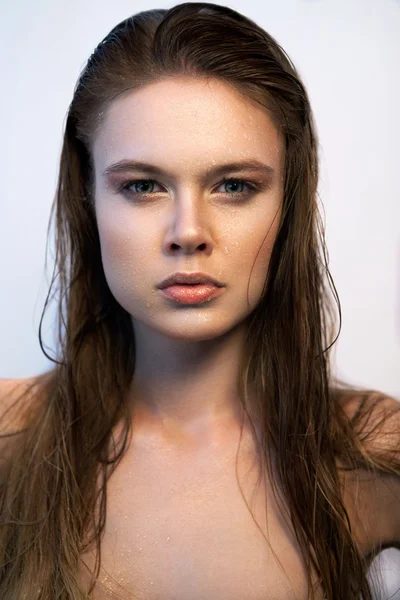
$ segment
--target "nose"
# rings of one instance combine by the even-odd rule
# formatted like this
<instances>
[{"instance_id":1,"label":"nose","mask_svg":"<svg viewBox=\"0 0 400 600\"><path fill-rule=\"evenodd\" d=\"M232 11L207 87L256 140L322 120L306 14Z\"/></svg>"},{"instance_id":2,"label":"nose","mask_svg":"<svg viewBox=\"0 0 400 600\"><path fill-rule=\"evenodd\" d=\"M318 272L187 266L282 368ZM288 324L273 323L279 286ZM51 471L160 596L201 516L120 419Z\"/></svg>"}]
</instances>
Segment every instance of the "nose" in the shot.
<instances>
[{"instance_id":1,"label":"nose","mask_svg":"<svg viewBox=\"0 0 400 600\"><path fill-rule=\"evenodd\" d=\"M180 205L177 201L172 219L172 223L165 236L164 245L164 250L169 254L192 254L198 251L209 255L212 250L213 240L210 231L210 224L207 220L206 209L193 199L186 198Z\"/></svg>"}]
</instances>

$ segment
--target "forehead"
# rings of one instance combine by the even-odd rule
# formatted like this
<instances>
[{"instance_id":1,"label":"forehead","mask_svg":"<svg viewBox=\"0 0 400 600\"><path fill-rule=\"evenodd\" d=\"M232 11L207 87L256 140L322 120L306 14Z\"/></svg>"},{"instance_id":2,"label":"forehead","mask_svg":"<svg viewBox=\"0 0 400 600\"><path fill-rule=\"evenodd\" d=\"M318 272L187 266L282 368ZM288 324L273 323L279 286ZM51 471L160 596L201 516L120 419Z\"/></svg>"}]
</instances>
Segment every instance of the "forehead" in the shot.
<instances>
[{"instance_id":1,"label":"forehead","mask_svg":"<svg viewBox=\"0 0 400 600\"><path fill-rule=\"evenodd\" d=\"M130 90L117 98L110 104L94 139L92 148L96 171L111 162L130 157L157 161L160 165L178 161L180 170L195 163L200 166L228 158L257 158L268 161L278 171L282 158L282 139L266 109L245 97L226 83L217 80L172 78L152 83L137 90Z\"/></svg>"}]
</instances>

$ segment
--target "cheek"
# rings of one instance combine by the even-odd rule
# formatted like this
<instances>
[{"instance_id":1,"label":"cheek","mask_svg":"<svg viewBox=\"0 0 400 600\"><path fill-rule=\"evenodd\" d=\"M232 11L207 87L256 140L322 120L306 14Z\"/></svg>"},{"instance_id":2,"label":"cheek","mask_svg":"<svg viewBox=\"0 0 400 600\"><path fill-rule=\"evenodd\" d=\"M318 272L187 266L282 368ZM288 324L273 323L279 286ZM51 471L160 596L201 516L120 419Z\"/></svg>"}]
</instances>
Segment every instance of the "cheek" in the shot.
<instances>
[{"instance_id":1,"label":"cheek","mask_svg":"<svg viewBox=\"0 0 400 600\"><path fill-rule=\"evenodd\" d=\"M125 294L132 296L136 288L146 277L146 245L143 236L143 229L138 229L133 222L123 218L118 218L114 215L98 215L98 227L103 267L108 284L112 292L120 303Z\"/></svg>"},{"instance_id":2,"label":"cheek","mask_svg":"<svg viewBox=\"0 0 400 600\"><path fill-rule=\"evenodd\" d=\"M254 236L257 238L258 244L255 268L257 275L262 275L265 279L276 238L279 224L278 219L276 219L267 229L267 231L263 230L258 236Z\"/></svg>"},{"instance_id":3,"label":"cheek","mask_svg":"<svg viewBox=\"0 0 400 600\"><path fill-rule=\"evenodd\" d=\"M235 265L237 265L234 275L236 275L242 279L244 293L247 294L248 288L249 300L253 306L258 301L263 290L268 271L271 255L278 231L280 214L278 212L276 215L266 214L246 225L242 226L233 245L235 249Z\"/></svg>"}]
</instances>

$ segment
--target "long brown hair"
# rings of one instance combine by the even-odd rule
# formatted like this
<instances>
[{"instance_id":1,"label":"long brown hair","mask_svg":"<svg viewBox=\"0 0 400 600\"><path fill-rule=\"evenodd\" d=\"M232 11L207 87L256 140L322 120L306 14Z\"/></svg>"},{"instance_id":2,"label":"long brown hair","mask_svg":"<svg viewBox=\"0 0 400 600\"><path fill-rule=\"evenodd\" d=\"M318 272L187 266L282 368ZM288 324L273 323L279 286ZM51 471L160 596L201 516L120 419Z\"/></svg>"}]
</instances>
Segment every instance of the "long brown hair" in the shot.
<instances>
[{"instance_id":1,"label":"long brown hair","mask_svg":"<svg viewBox=\"0 0 400 600\"><path fill-rule=\"evenodd\" d=\"M361 468L400 475L400 460L393 455L374 454L359 430L362 411L351 421L343 411L344 398L372 398L373 390L346 390L346 384L333 383L329 362L330 351L340 332L340 303L328 267L323 225L318 211L318 142L308 95L293 63L274 38L248 18L231 9L214 3L182 3L168 10L147 10L132 16L117 25L96 48L77 82L66 120L56 195L50 216L55 223L56 245L55 267L39 330L41 349L55 364L54 370L37 378L34 389L24 389L15 404L26 398L17 420L21 430L3 436L9 450L1 470L0 597L6 599L82 600L89 597L79 585L76 576L80 555L95 543L97 560L91 590L99 573L101 535L104 529L107 501L107 481L126 449L131 424L126 397L135 369L135 343L131 317L114 299L104 276L94 209L92 139L110 104L117 95L172 76L217 78L267 109L285 139L284 194L282 216L261 301L250 317L239 382L242 402L256 433L255 422L262 433L257 443L263 466L268 469L277 494L282 494L290 509L290 515L306 566L313 599L311 572L314 568L329 600L372 600L367 574L368 562L355 540L339 488L338 459L348 470ZM43 317L54 291L58 290L58 345L55 358L47 355L41 335ZM117 444L111 431L121 420L125 424ZM271 448L277 459L275 481L272 475Z\"/></svg>"}]
</instances>

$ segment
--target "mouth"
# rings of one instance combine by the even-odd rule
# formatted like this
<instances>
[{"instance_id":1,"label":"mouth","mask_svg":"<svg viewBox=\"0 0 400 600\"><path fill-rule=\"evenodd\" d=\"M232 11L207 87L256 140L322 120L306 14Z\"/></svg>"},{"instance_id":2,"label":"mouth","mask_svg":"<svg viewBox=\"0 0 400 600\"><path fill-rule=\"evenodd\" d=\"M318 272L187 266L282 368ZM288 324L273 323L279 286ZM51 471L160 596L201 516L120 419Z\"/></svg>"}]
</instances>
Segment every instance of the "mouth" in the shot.
<instances>
[{"instance_id":1,"label":"mouth","mask_svg":"<svg viewBox=\"0 0 400 600\"><path fill-rule=\"evenodd\" d=\"M171 286L176 285L210 285L221 288L225 285L223 284L212 277L206 274L197 272L198 273L187 273L181 272L179 273L175 273L171 275L165 279L158 285L159 289L164 289Z\"/></svg>"},{"instance_id":2,"label":"mouth","mask_svg":"<svg viewBox=\"0 0 400 600\"><path fill-rule=\"evenodd\" d=\"M160 290L163 296L179 304L198 304L208 302L224 293L224 287L216 285L212 283L199 283L189 284L175 283Z\"/></svg>"}]
</instances>

